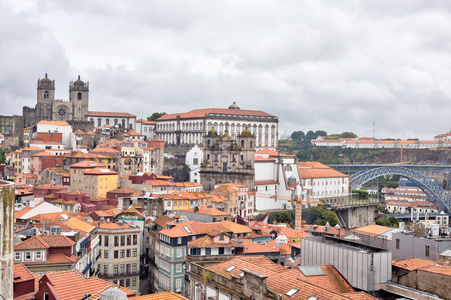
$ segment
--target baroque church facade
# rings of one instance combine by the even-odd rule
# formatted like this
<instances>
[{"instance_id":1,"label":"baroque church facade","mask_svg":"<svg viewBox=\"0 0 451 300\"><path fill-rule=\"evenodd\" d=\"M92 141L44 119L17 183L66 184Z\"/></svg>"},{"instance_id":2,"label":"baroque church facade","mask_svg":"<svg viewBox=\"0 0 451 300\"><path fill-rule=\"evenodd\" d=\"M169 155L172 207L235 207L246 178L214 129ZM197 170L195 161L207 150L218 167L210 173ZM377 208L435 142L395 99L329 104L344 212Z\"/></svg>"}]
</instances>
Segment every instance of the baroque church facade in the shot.
<instances>
[{"instance_id":1,"label":"baroque church facade","mask_svg":"<svg viewBox=\"0 0 451 300\"><path fill-rule=\"evenodd\" d=\"M79 76L75 82L71 81L69 84L69 100L61 100L55 99L55 80L49 79L47 73L46 73L44 78L37 81L37 103L35 107L23 107L23 124L24 128L32 126L43 120L52 121L65 121L72 125L74 131L78 129L85 130L92 130L94 125L92 121L87 121L87 117L89 110L89 82L82 81Z\"/></svg>"}]
</instances>

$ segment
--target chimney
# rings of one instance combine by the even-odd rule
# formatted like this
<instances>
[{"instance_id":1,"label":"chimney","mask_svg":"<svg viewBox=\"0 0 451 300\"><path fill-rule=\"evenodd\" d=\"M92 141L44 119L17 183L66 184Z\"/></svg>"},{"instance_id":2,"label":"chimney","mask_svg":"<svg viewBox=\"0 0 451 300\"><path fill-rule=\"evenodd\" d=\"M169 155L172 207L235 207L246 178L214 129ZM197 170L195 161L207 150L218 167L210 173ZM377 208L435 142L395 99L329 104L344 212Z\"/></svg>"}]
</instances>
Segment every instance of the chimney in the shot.
<instances>
[{"instance_id":1,"label":"chimney","mask_svg":"<svg viewBox=\"0 0 451 300\"><path fill-rule=\"evenodd\" d=\"M142 190L141 193L142 196L146 195L145 194L145 190Z\"/></svg>"}]
</instances>

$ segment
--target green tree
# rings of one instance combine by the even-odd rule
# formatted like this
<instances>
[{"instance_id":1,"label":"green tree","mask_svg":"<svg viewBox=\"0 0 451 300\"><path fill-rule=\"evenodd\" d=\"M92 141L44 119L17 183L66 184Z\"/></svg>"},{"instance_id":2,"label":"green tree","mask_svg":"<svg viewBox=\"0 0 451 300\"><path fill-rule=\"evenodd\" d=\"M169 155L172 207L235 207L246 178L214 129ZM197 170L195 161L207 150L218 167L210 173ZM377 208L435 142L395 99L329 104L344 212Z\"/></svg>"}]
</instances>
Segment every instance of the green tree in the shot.
<instances>
[{"instance_id":1,"label":"green tree","mask_svg":"<svg viewBox=\"0 0 451 300\"><path fill-rule=\"evenodd\" d=\"M315 138L320 137L318 136L323 136L323 137L327 136L327 132L322 130L317 130L315 133Z\"/></svg>"},{"instance_id":2,"label":"green tree","mask_svg":"<svg viewBox=\"0 0 451 300\"><path fill-rule=\"evenodd\" d=\"M326 210L323 217L323 224L321 225L326 225L324 224L329 223L330 226L336 226L334 225L338 224L338 218L335 212L334 212L330 210Z\"/></svg>"},{"instance_id":3,"label":"green tree","mask_svg":"<svg viewBox=\"0 0 451 300\"><path fill-rule=\"evenodd\" d=\"M292 140L302 140L305 136L304 132L302 131L294 131L291 135Z\"/></svg>"},{"instance_id":4,"label":"green tree","mask_svg":"<svg viewBox=\"0 0 451 300\"><path fill-rule=\"evenodd\" d=\"M0 150L0 164L6 163L5 162L6 160L5 153L1 147Z\"/></svg>"},{"instance_id":5,"label":"green tree","mask_svg":"<svg viewBox=\"0 0 451 300\"><path fill-rule=\"evenodd\" d=\"M369 193L368 191L359 189L360 190L352 190L352 193L356 193L359 194L359 199L367 199L369 197Z\"/></svg>"},{"instance_id":6,"label":"green tree","mask_svg":"<svg viewBox=\"0 0 451 300\"><path fill-rule=\"evenodd\" d=\"M344 132L340 134L337 136L340 138L355 138L358 136L352 132Z\"/></svg>"},{"instance_id":7,"label":"green tree","mask_svg":"<svg viewBox=\"0 0 451 300\"><path fill-rule=\"evenodd\" d=\"M154 121L161 117L161 116L166 115L166 112L155 112L149 117L147 117L147 121Z\"/></svg>"}]
</instances>

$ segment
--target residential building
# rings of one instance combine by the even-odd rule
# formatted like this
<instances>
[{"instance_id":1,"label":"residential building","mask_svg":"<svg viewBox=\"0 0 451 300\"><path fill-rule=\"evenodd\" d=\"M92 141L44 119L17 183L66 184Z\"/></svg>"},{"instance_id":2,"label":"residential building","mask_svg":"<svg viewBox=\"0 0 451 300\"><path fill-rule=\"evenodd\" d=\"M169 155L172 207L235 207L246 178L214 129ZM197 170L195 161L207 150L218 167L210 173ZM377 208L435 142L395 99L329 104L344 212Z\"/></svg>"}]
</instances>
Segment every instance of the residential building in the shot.
<instances>
[{"instance_id":1,"label":"residential building","mask_svg":"<svg viewBox=\"0 0 451 300\"><path fill-rule=\"evenodd\" d=\"M311 299L377 299L363 292L357 292L340 274L332 265L318 265L289 269L275 263L263 256L238 256L226 261L211 265L204 265L200 263L192 263L189 271L191 299Z\"/></svg>"},{"instance_id":2,"label":"residential building","mask_svg":"<svg viewBox=\"0 0 451 300\"><path fill-rule=\"evenodd\" d=\"M179 145L186 144L194 145L195 144L200 145L204 143L203 137L213 128L219 135L230 134L231 140L238 140L238 137L242 131L248 128L255 137L255 148L259 149L268 148L276 151L278 143L278 118L262 111L250 110L241 110L234 102L228 109L214 108L193 110L186 113L168 114L163 116L156 120L156 132L157 136L169 144L175 144Z\"/></svg>"},{"instance_id":3,"label":"residential building","mask_svg":"<svg viewBox=\"0 0 451 300\"><path fill-rule=\"evenodd\" d=\"M255 139L250 130L246 129L237 134L237 140L232 139L228 134L220 135L212 128L204 138L205 144L203 154L204 156L200 172L200 180L204 191L212 191L217 185L225 183L234 183L247 186L249 191L253 191L255 186L255 169L254 165L255 145Z\"/></svg>"},{"instance_id":4,"label":"residential building","mask_svg":"<svg viewBox=\"0 0 451 300\"><path fill-rule=\"evenodd\" d=\"M203 149L198 146L199 145L194 145L186 154L185 163L190 169L190 179L189 177L190 182L199 183L200 183L200 171L203 160Z\"/></svg>"},{"instance_id":5,"label":"residential building","mask_svg":"<svg viewBox=\"0 0 451 300\"><path fill-rule=\"evenodd\" d=\"M148 140L156 137L156 132L155 134L156 128L156 121L149 121L142 119L138 119L140 120L136 120L135 126L136 125L135 131L146 137L146 140Z\"/></svg>"},{"instance_id":6,"label":"residential building","mask_svg":"<svg viewBox=\"0 0 451 300\"><path fill-rule=\"evenodd\" d=\"M100 272L98 277L135 291L139 291L139 287L140 245L139 235L141 234L139 227L134 227L122 222L113 223L109 222L101 221L97 227L96 232L99 237L99 245L100 256L98 260L99 268Z\"/></svg>"},{"instance_id":7,"label":"residential building","mask_svg":"<svg viewBox=\"0 0 451 300\"><path fill-rule=\"evenodd\" d=\"M315 147L337 147L346 148L381 149L430 149L451 148L451 142L444 137L436 136L434 140L404 140L396 139L392 140L382 139L377 139L373 137L342 138L330 140L323 137L319 137L310 141Z\"/></svg>"},{"instance_id":8,"label":"residential building","mask_svg":"<svg viewBox=\"0 0 451 300\"><path fill-rule=\"evenodd\" d=\"M82 161L82 162L74 164L70 166L70 176L71 190L78 190L86 193L92 196L97 196L106 197L106 193L111 190L117 189L118 185L118 173L105 167L104 165L93 161Z\"/></svg>"},{"instance_id":9,"label":"residential building","mask_svg":"<svg viewBox=\"0 0 451 300\"><path fill-rule=\"evenodd\" d=\"M230 200L222 203L228 204L228 206L224 207L224 211L236 216L237 215L245 219L252 219L255 214L255 194L249 191L247 186L238 184L228 183L224 183L211 191L211 193L222 196Z\"/></svg>"},{"instance_id":10,"label":"residential building","mask_svg":"<svg viewBox=\"0 0 451 300\"><path fill-rule=\"evenodd\" d=\"M210 208L201 206L197 206L186 210L179 211L180 216L186 216L190 220L207 223L214 222L218 222L224 220L230 221L230 213L222 211L214 208Z\"/></svg>"},{"instance_id":11,"label":"residential building","mask_svg":"<svg viewBox=\"0 0 451 300\"><path fill-rule=\"evenodd\" d=\"M155 244L155 264L159 271L151 270L152 273L157 273L152 284L156 290L162 291L169 290L186 295L185 278L185 271L184 267L187 253L186 253L188 242L204 236L215 229L228 234L233 238L236 237L251 235L252 230L246 226L227 221L211 223L200 223L193 221L186 221L179 223L167 223L166 228L159 231L158 240Z\"/></svg>"},{"instance_id":12,"label":"residential building","mask_svg":"<svg viewBox=\"0 0 451 300\"><path fill-rule=\"evenodd\" d=\"M64 121L41 120L37 124L37 130L36 137L38 133L62 133L62 144L64 144L64 148L68 149L72 149L72 143L71 139L72 127L68 122ZM30 144L30 147L38 143L33 140ZM47 144L58 143L55 141L48 141Z\"/></svg>"},{"instance_id":13,"label":"residential building","mask_svg":"<svg viewBox=\"0 0 451 300\"><path fill-rule=\"evenodd\" d=\"M53 235L44 234L40 235L37 235L15 245L14 248L14 259L15 263L22 263L26 266L33 272L41 275L49 272L70 270L74 268L81 257L78 257L75 248L75 241L66 236L60 235Z\"/></svg>"}]
</instances>

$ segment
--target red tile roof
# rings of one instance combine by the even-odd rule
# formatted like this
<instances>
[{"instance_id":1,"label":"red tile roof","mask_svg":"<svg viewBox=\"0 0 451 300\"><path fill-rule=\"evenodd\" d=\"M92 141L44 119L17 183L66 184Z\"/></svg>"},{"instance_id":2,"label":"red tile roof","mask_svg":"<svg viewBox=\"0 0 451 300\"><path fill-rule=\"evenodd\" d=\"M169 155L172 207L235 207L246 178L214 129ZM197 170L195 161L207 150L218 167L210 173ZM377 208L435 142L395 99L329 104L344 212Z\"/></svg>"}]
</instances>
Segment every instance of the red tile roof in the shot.
<instances>
[{"instance_id":1,"label":"red tile roof","mask_svg":"<svg viewBox=\"0 0 451 300\"><path fill-rule=\"evenodd\" d=\"M197 211L193 208L184 211L189 212L196 213L205 215L216 216L228 216L230 215L226 212L218 210L219 209L205 207L199 206Z\"/></svg>"},{"instance_id":2,"label":"red tile roof","mask_svg":"<svg viewBox=\"0 0 451 300\"><path fill-rule=\"evenodd\" d=\"M71 126L70 124L64 121L49 121L43 120L39 122L36 124L41 125L48 125L65 126Z\"/></svg>"},{"instance_id":3,"label":"red tile roof","mask_svg":"<svg viewBox=\"0 0 451 300\"><path fill-rule=\"evenodd\" d=\"M89 111L88 114L88 116L97 117L95 116L104 117L120 117L131 118L135 118L136 116L129 113L110 112L103 112L93 111Z\"/></svg>"},{"instance_id":4,"label":"red tile roof","mask_svg":"<svg viewBox=\"0 0 451 300\"><path fill-rule=\"evenodd\" d=\"M198 118L202 118L208 115L221 114L229 115L248 116L253 116L276 117L274 116L262 111L252 110L231 109L211 108L201 109L193 110L189 112L185 113L171 114L167 114L157 119L157 123L159 121L171 120L176 119L179 115L181 119Z\"/></svg>"},{"instance_id":5,"label":"red tile roof","mask_svg":"<svg viewBox=\"0 0 451 300\"><path fill-rule=\"evenodd\" d=\"M410 271L436 265L436 262L434 261L420 258L412 257L413 258L409 258L400 260L394 260L392 264L395 267L404 269Z\"/></svg>"},{"instance_id":6,"label":"red tile roof","mask_svg":"<svg viewBox=\"0 0 451 300\"><path fill-rule=\"evenodd\" d=\"M59 235L49 235L43 234L45 235L39 235L35 236L15 245L13 249L18 250L43 249L55 247L72 247L76 243L69 238L65 236Z\"/></svg>"}]
</instances>

